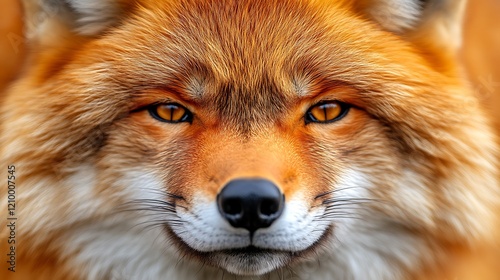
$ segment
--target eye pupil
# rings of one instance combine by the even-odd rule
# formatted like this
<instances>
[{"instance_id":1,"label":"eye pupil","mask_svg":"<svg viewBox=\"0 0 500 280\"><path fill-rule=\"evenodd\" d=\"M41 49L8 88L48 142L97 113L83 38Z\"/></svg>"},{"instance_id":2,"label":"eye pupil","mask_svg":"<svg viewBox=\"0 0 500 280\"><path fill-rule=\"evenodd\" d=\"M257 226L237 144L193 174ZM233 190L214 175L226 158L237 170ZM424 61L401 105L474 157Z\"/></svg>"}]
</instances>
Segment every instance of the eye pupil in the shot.
<instances>
[{"instance_id":1,"label":"eye pupil","mask_svg":"<svg viewBox=\"0 0 500 280\"><path fill-rule=\"evenodd\" d=\"M317 123L326 123L336 121L344 117L350 107L346 104L336 101L327 101L315 105L311 107L308 111L306 115L306 123L314 122Z\"/></svg>"},{"instance_id":2,"label":"eye pupil","mask_svg":"<svg viewBox=\"0 0 500 280\"><path fill-rule=\"evenodd\" d=\"M172 106L165 106L168 107L164 109L167 111L170 111L170 118L167 120L173 120L173 116L174 110L176 108L172 108Z\"/></svg>"},{"instance_id":3,"label":"eye pupil","mask_svg":"<svg viewBox=\"0 0 500 280\"><path fill-rule=\"evenodd\" d=\"M150 107L149 110L150 113L154 118L163 122L173 123L186 122L191 122L192 118L192 114L188 110L182 106L174 103L169 103L167 104L161 104Z\"/></svg>"}]
</instances>

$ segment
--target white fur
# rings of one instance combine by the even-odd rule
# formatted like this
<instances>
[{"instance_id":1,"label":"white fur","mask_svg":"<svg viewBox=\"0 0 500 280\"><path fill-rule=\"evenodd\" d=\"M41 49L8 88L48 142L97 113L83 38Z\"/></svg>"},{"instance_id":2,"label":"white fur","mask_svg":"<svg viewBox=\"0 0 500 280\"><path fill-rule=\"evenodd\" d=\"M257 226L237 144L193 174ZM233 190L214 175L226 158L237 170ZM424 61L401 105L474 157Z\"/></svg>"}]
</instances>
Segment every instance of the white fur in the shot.
<instances>
[{"instance_id":1,"label":"white fur","mask_svg":"<svg viewBox=\"0 0 500 280\"><path fill-rule=\"evenodd\" d=\"M282 216L274 223L270 227L259 230L255 233L253 245L259 247L279 250L294 251L298 251L305 250L318 240L326 229L330 226L329 222L318 218L324 213L324 207L313 208L310 212L308 205L309 201L305 201L299 193L287 202Z\"/></svg>"},{"instance_id":2,"label":"white fur","mask_svg":"<svg viewBox=\"0 0 500 280\"><path fill-rule=\"evenodd\" d=\"M243 229L232 228L227 221L223 220L219 212L215 201L209 201L199 197L194 199L193 207L187 211L181 208L177 208L177 215L184 222L172 226L172 228L179 237L190 246L198 251L207 252L218 250L237 248L242 248L250 245L250 238L247 230Z\"/></svg>"},{"instance_id":3,"label":"white fur","mask_svg":"<svg viewBox=\"0 0 500 280\"><path fill-rule=\"evenodd\" d=\"M399 206L404 208L406 213L410 213L420 220L422 224L425 224L429 226L434 226L434 214L433 195L420 175L410 170L404 170L401 183L399 183L399 187L392 194L392 198Z\"/></svg>"}]
</instances>

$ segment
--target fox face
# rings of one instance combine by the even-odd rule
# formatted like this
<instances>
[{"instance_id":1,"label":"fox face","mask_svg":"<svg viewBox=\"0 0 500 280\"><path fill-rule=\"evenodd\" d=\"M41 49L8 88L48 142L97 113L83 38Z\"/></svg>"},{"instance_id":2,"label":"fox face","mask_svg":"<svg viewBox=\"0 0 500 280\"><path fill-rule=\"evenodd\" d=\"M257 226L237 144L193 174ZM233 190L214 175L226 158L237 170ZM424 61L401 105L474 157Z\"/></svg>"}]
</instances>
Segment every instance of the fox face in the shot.
<instances>
[{"instance_id":1,"label":"fox face","mask_svg":"<svg viewBox=\"0 0 500 280\"><path fill-rule=\"evenodd\" d=\"M484 242L494 230L498 203L497 148L487 121L453 61L463 1L199 1L182 0L165 2L149 1L81 1L25 3L27 15L48 14L44 21L27 27L34 49L25 72L5 95L1 114L2 162L18 165L20 216L29 227L19 235L25 245L19 247L19 259L42 275L96 279L188 279L218 277L222 275L278 277L285 275L308 279L400 279L426 277L447 264L452 250Z\"/></svg>"}]
</instances>

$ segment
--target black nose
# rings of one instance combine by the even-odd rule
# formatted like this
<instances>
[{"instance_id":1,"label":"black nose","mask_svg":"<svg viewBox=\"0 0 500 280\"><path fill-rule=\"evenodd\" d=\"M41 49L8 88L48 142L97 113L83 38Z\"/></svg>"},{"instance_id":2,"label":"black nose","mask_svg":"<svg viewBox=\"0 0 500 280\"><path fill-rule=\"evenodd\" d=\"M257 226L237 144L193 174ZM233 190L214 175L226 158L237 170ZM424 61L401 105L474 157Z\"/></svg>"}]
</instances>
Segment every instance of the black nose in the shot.
<instances>
[{"instance_id":1,"label":"black nose","mask_svg":"<svg viewBox=\"0 0 500 280\"><path fill-rule=\"evenodd\" d=\"M246 228L252 233L258 229L268 227L281 215L284 204L284 196L281 192L272 182L261 179L240 179L229 182L218 195L217 199L219 211L222 215L233 227L240 228Z\"/></svg>"}]
</instances>

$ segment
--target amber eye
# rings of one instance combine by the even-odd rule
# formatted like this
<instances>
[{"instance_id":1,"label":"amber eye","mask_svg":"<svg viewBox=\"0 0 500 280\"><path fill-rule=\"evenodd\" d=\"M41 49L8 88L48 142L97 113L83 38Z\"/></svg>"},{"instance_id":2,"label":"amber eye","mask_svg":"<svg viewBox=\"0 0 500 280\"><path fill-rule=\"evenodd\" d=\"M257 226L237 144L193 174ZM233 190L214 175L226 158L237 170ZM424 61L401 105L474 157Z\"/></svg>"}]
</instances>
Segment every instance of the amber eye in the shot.
<instances>
[{"instance_id":1,"label":"amber eye","mask_svg":"<svg viewBox=\"0 0 500 280\"><path fill-rule=\"evenodd\" d=\"M349 110L350 107L346 104L338 101L324 101L326 102L321 102L311 107L307 112L305 118L306 123L312 123L310 122L321 123L326 123L333 122L339 120L345 116Z\"/></svg>"},{"instance_id":2,"label":"amber eye","mask_svg":"<svg viewBox=\"0 0 500 280\"><path fill-rule=\"evenodd\" d=\"M163 122L173 123L188 122L192 122L192 113L182 106L178 104L174 103L168 103L166 104L158 104L150 107L148 110L153 117Z\"/></svg>"}]
</instances>

